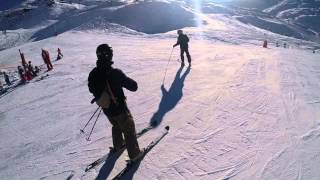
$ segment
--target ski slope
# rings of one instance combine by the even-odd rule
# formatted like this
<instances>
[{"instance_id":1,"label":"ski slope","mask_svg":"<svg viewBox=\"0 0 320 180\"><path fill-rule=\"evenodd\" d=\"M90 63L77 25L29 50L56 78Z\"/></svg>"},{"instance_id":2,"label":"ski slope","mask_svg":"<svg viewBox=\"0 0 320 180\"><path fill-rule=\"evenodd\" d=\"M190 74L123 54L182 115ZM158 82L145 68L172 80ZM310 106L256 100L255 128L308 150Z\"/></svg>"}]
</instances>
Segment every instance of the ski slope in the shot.
<instances>
[{"instance_id":1,"label":"ski slope","mask_svg":"<svg viewBox=\"0 0 320 180\"><path fill-rule=\"evenodd\" d=\"M26 15L23 22L17 21L17 28L9 30L6 35L0 35L0 68L11 71L16 68L20 60L18 48L24 53L27 61L31 60L34 65L42 65L41 48L47 49L51 54L51 58L55 60L58 46L64 55L62 60L53 62L54 68L51 72L43 72L38 78L0 97L0 179L8 180L31 179L79 179L83 180L102 179L111 179L125 167L127 156L126 150L120 157L110 159L88 172L84 172L86 166L107 153L112 143L111 126L106 117L101 115L94 130L90 141L85 141L93 122L86 128L86 134L79 133L97 107L95 104L90 104L92 97L87 88L87 78L96 61L95 49L100 43L108 43L114 48L114 67L122 69L127 75L137 81L139 87L137 92L125 91L127 102L134 118L137 131L144 129L153 121L158 121L159 125L138 139L140 147L144 147L161 134L164 126L170 126L170 133L146 155L141 163L126 175L124 179L243 179L268 180L272 179L289 180L298 179L317 180L320 176L319 168L320 162L320 70L319 53L314 54L309 50L320 47L318 43L283 36L240 22L238 18L223 14L202 14L186 5L180 7L172 6L185 15L186 24L171 21L161 25L157 24L159 17L149 10L154 8L165 9L169 6L166 1L150 2L139 4L132 3L127 6L122 2L114 7L99 1L86 0L79 4L58 3L55 8L39 8L34 11L33 19ZM176 43L176 30L181 27L190 38L190 52L193 60L191 68L187 66L180 68L179 48L172 49L172 45ZM137 16L138 21L127 21L123 18L141 9L148 8L146 17L142 13ZM291 49L278 48L274 47L275 41L286 42ZM268 39L269 48L261 48L263 39ZM144 32L156 30L166 33L148 34ZM80 16L72 17L72 13L81 11ZM109 20L112 13L117 19L113 22ZM144 24L139 20L147 17L148 23ZM170 60L164 83L163 80L168 62ZM190 21L201 22L195 27ZM54 30L58 30L59 34L55 37Z\"/></svg>"},{"instance_id":2,"label":"ski slope","mask_svg":"<svg viewBox=\"0 0 320 180\"><path fill-rule=\"evenodd\" d=\"M0 179L64 179L73 174L75 179L93 179L98 176L111 178L125 166L126 152L116 161L108 162L102 166L115 166L109 171L100 171L101 166L90 172L83 174L85 166L108 152L108 147L112 144L111 135L111 128L105 116L101 116L90 143L79 132L97 106L90 104L91 97L87 88L87 77L89 72L95 65L95 49L97 44L107 42L113 46L115 66L120 68L139 83L139 89L137 93L127 92L129 106L134 116L137 130L146 128L154 115L161 120L160 125L139 139L141 148L154 139L165 125L170 125L171 130L168 136L153 149L143 160L134 174L128 174L135 179L256 179L316 179L320 176L318 166L320 162L318 149L320 141L319 117L320 99L318 91L320 74L319 56L302 50L276 48L266 49L251 45L239 46L205 40L193 40L190 49L193 59L192 69L185 67L181 69L177 60L180 52L175 48L164 84L164 92L161 88L165 68L171 50L171 46L176 40L172 38L152 38L134 35L123 36L107 34L100 32L69 32L57 37L29 44L24 47L33 57L39 57L37 47L47 47L52 53L57 46L64 51L64 59L54 63L54 70L48 73L49 77L41 81L30 83L1 98L1 106L0 137L2 137L0 153L1 164ZM1 51L2 57L8 58L16 53L16 48Z\"/></svg>"}]
</instances>

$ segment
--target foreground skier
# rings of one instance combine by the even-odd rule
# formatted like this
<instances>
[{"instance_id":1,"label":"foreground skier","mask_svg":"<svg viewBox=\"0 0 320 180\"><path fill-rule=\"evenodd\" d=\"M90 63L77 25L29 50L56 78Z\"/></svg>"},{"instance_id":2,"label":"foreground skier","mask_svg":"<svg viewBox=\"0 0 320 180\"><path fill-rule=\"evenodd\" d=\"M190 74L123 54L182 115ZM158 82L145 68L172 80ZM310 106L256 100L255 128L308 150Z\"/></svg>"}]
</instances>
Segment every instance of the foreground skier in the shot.
<instances>
[{"instance_id":1,"label":"foreground skier","mask_svg":"<svg viewBox=\"0 0 320 180\"><path fill-rule=\"evenodd\" d=\"M98 59L96 63L96 67L90 72L88 79L88 84L89 90L95 97L94 101L99 101L105 91L108 93L112 100L110 100L110 104L108 108L103 108L103 111L108 118L112 126L113 150L115 151L120 150L124 143L127 149L130 160L135 160L135 158L138 158L141 153L138 143L136 135L135 125L131 114L127 106L126 102L126 98L123 91L123 87L131 91L136 91L138 87L136 82L127 76L120 70L112 67L113 62L112 59L113 55L113 51L111 47L107 44L102 44L97 47L96 53ZM124 140L122 135L122 134L124 135Z\"/></svg>"}]
</instances>

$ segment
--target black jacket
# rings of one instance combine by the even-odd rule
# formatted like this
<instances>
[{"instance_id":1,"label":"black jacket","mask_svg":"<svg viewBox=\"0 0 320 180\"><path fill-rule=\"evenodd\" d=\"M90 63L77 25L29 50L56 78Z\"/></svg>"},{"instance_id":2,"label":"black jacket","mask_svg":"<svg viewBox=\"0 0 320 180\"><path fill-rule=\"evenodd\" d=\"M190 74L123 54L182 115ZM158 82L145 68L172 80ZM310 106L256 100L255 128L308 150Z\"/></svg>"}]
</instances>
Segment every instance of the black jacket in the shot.
<instances>
[{"instance_id":1,"label":"black jacket","mask_svg":"<svg viewBox=\"0 0 320 180\"><path fill-rule=\"evenodd\" d=\"M136 91L138 87L136 81L133 80L125 75L121 70L112 68L111 66L107 66L109 67L97 68L97 67L92 70L89 75L88 79L88 83L89 91L94 95L95 99L99 98L106 86L107 79L111 87L112 92L117 100L117 104L116 104L112 102L109 108L104 110L107 116L115 116L127 111L129 111L127 106L126 103L126 98L123 91L123 87L131 91Z\"/></svg>"},{"instance_id":2,"label":"black jacket","mask_svg":"<svg viewBox=\"0 0 320 180\"><path fill-rule=\"evenodd\" d=\"M188 49L188 44L189 40L188 36L184 34L180 34L178 37L177 43L174 45L180 45L180 48L183 49Z\"/></svg>"}]
</instances>

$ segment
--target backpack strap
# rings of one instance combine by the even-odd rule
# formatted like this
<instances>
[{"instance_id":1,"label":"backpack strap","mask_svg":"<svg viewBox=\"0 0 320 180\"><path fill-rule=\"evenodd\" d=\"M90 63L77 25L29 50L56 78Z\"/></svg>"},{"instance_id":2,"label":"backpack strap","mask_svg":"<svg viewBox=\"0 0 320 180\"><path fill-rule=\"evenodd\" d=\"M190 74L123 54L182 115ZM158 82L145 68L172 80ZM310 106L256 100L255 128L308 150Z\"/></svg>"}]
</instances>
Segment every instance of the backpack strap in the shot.
<instances>
[{"instance_id":1,"label":"backpack strap","mask_svg":"<svg viewBox=\"0 0 320 180\"><path fill-rule=\"evenodd\" d=\"M108 91L110 96L111 96L111 100L117 105L118 103L116 98L113 93L109 83L107 79L106 81L107 91Z\"/></svg>"}]
</instances>

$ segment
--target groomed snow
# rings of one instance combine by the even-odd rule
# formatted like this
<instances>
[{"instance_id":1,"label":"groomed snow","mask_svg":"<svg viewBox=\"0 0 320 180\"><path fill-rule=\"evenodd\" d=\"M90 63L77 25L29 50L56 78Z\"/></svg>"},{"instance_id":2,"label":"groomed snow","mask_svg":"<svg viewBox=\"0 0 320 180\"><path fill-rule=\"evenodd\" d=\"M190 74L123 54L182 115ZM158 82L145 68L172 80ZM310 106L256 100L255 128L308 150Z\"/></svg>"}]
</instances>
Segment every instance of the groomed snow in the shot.
<instances>
[{"instance_id":1,"label":"groomed snow","mask_svg":"<svg viewBox=\"0 0 320 180\"><path fill-rule=\"evenodd\" d=\"M140 138L139 142L142 147L156 137L164 126L171 125L170 134L146 156L134 174L130 173L127 178L142 179L263 179L317 179L320 175L318 169L319 164L320 126L319 122L320 98L318 91L320 75L319 55L315 55L308 51L277 48L265 49L251 45L233 45L203 40L191 40L191 51L193 59L192 70L185 67L179 70L180 64L175 60L180 56L176 48L169 67L164 87L168 93L164 96L161 91L162 77L175 38L150 38L134 35L119 36L100 32L68 32L57 37L25 45L24 50L35 60L35 64L40 62L39 47L47 47L52 54L58 46L63 50L65 56L63 60L54 63L54 70L48 73L49 77L41 81L33 82L21 87L0 99L1 118L0 125L0 155L1 163L0 179L64 179L73 174L75 179L112 178L125 165L126 152L116 161L111 161L83 175L85 166L106 153L112 143L110 126L105 116L101 116L90 143L79 132L94 111L96 106L89 103L92 98L87 88L87 77L89 72L95 65L95 47L101 43L108 43L114 47L115 66L120 68L139 83L139 89L137 93L127 92L129 106L134 116L138 131L147 126L154 113L161 113L161 125ZM17 51L13 48L1 52L1 57L10 58Z\"/></svg>"},{"instance_id":2,"label":"groomed snow","mask_svg":"<svg viewBox=\"0 0 320 180\"><path fill-rule=\"evenodd\" d=\"M225 14L200 14L185 4L177 8L177 4L165 1L134 3L119 2L115 4L99 1L84 0L79 4L64 2L56 4L54 8L37 8L22 19L13 19L17 26L0 35L0 69L11 72L20 62L18 49L22 50L27 60L31 60L35 66L43 64L40 53L42 47L50 51L52 59L56 59L57 47L61 48L64 58L54 62L54 69L49 72L43 72L39 77L7 94L0 95L0 180L31 179L111 179L124 167L127 156L126 151L118 159L112 158L87 173L83 173L86 166L107 153L112 143L111 126L106 117L102 114L89 142L85 140L86 135L80 134L80 130L85 124L98 106L90 104L92 97L87 88L87 78L90 71L95 65L95 48L102 43L108 43L113 47L115 66L122 69L127 75L138 82L139 88L137 92L125 91L138 131L148 126L152 119L156 119L161 123L138 140L142 148L159 135L164 126L170 125L170 132L160 143L149 152L141 163L123 179L248 179L265 180L276 179L285 180L298 179L317 180L320 176L319 168L320 162L319 150L320 144L320 56L318 52L313 54L311 50L320 47L318 43L282 36L238 21L236 16ZM179 12L185 13L185 19L200 22L199 27L190 27L186 24L167 22L158 29L169 32L150 35L134 30L151 31L158 26L153 20L159 20L160 16L144 17L142 13L129 21L120 15L129 15L145 8L149 8L147 14L160 4L164 15L166 7L171 6ZM177 36L175 29L182 28L190 38L190 50L193 60L192 68L180 67L178 47L174 49L163 87L162 81L172 48ZM259 21L250 19L243 19L254 23L267 22L274 27L282 22L258 17ZM275 48L275 42L286 43L291 49ZM261 48L264 39L268 39L269 49ZM295 31L309 38L301 29L294 27ZM147 24L135 20L147 19ZM91 128L92 122L85 132ZM60 32L55 37L55 31Z\"/></svg>"}]
</instances>

